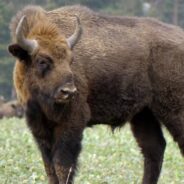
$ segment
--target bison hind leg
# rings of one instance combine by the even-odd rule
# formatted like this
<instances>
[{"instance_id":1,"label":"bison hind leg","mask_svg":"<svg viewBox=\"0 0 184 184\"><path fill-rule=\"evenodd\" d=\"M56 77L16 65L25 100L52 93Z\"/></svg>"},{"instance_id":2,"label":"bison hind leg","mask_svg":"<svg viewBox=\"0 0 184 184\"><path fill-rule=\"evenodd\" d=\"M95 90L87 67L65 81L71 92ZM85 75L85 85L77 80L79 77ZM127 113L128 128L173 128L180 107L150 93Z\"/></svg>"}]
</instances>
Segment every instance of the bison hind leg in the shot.
<instances>
[{"instance_id":1,"label":"bison hind leg","mask_svg":"<svg viewBox=\"0 0 184 184\"><path fill-rule=\"evenodd\" d=\"M149 109L145 108L139 113L134 116L131 122L131 127L134 135L139 146L140 147L144 157L144 174L142 184L156 184L158 180L161 170L166 143L161 130L160 124Z\"/></svg>"},{"instance_id":2,"label":"bison hind leg","mask_svg":"<svg viewBox=\"0 0 184 184\"><path fill-rule=\"evenodd\" d=\"M184 156L184 112L182 109L180 112L174 113L176 112L170 113L169 113L167 117L164 120L163 118L163 123L166 127L170 133L173 137L174 141L177 142L180 149L182 155Z\"/></svg>"}]
</instances>

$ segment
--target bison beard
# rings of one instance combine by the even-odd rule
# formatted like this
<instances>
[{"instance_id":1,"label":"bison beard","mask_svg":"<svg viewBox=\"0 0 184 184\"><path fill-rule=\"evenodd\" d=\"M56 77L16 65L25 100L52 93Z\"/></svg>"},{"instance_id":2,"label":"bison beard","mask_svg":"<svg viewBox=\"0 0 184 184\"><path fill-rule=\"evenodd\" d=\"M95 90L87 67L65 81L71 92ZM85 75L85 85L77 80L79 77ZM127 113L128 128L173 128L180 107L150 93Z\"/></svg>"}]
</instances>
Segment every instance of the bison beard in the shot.
<instances>
[{"instance_id":1,"label":"bison beard","mask_svg":"<svg viewBox=\"0 0 184 184\"><path fill-rule=\"evenodd\" d=\"M56 122L60 122L63 120L61 119L66 119L68 118L67 115L70 114L71 105L71 101L68 101L68 103L57 103L51 95L46 94L46 92L39 92L38 90L34 90L34 93L32 90L32 96L35 102L36 101L38 103L43 112L49 121L50 120Z\"/></svg>"},{"instance_id":2,"label":"bison beard","mask_svg":"<svg viewBox=\"0 0 184 184\"><path fill-rule=\"evenodd\" d=\"M184 154L184 66L184 32L179 28L149 18L113 17L101 15L81 6L70 6L47 12L39 7L28 7L18 13L12 21L11 28L13 39L16 43L9 46L10 53L17 58L14 71L14 81L17 93L20 99L26 107L27 122L40 149L50 184L72 184L77 164L77 160L81 147L82 134L85 128L97 124L107 124L113 128L120 127L130 121L131 128L144 157L144 173L142 184L157 184L161 169L166 144L162 133L161 124L165 125L179 146L180 150ZM78 94L66 102L63 94L68 93L67 97L77 89ZM59 100L52 97L56 89L59 94ZM73 34L74 21L78 15L77 25ZM61 32L70 37L66 39ZM72 57L76 59L72 64ZM81 30L80 19L83 25Z\"/></svg>"}]
</instances>

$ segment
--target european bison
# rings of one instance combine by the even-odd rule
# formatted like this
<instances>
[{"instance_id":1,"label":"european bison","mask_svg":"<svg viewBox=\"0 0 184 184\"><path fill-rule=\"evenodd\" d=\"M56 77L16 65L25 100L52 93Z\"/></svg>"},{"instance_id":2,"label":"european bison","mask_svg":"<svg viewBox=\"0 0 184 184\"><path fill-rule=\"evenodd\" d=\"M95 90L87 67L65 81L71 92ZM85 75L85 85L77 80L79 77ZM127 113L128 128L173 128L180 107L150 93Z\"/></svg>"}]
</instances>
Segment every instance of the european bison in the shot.
<instances>
[{"instance_id":1,"label":"european bison","mask_svg":"<svg viewBox=\"0 0 184 184\"><path fill-rule=\"evenodd\" d=\"M69 6L47 12L41 8L29 6L17 14L11 22L11 30L14 43L9 46L10 53L17 58L14 71L14 82L19 99L26 107L27 122L41 152L50 184L73 184L73 178L76 168L78 156L81 150L82 135L85 128L97 124L107 124L114 128L123 126L126 122L130 122L133 133L144 156L144 171L143 184L156 184L160 174L166 143L161 130L161 124L166 126L184 155L184 37L183 29L148 18L120 17L106 16L81 6Z\"/></svg>"},{"instance_id":2,"label":"european bison","mask_svg":"<svg viewBox=\"0 0 184 184\"><path fill-rule=\"evenodd\" d=\"M9 118L12 117L16 117L20 118L23 117L24 113L24 111L22 106L17 100L14 100L7 102L0 105L0 119L5 117Z\"/></svg>"}]
</instances>

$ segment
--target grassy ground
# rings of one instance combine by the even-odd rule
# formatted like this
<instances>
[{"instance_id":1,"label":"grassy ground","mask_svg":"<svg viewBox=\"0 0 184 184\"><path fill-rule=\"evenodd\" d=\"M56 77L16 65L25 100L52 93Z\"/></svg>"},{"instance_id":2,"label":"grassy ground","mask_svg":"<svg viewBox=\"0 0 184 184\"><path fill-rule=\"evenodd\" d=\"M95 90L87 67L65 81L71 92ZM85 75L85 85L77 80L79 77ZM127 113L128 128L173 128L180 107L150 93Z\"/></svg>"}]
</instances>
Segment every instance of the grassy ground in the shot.
<instances>
[{"instance_id":1,"label":"grassy ground","mask_svg":"<svg viewBox=\"0 0 184 184\"><path fill-rule=\"evenodd\" d=\"M140 184L142 175L142 165L143 167L142 157L131 133L128 126L116 131L113 135L110 130L110 129L104 126L99 126L92 129L87 129L84 134L83 146L83 150L80 157L80 168L75 181L76 184ZM5 119L0 121L0 184L46 184L46 179L41 158L39 153L29 131L26 127L24 120L12 119ZM165 136L167 140L167 146L163 168L159 183L160 184L184 184L184 174L183 170L184 166L184 161L181 156L178 148L166 131L165 132Z\"/></svg>"}]
</instances>

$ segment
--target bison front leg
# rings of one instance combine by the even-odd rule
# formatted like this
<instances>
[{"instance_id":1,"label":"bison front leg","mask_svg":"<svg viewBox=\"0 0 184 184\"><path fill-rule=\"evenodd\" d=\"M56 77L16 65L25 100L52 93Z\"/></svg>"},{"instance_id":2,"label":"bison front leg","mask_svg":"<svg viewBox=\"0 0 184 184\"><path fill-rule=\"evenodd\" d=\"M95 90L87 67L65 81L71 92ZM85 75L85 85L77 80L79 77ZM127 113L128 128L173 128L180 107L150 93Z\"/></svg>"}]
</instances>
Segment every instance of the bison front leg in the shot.
<instances>
[{"instance_id":1,"label":"bison front leg","mask_svg":"<svg viewBox=\"0 0 184 184\"><path fill-rule=\"evenodd\" d=\"M53 129L48 126L50 122L47 120L40 109L39 105L33 101L29 101L28 105L27 106L26 113L27 123L37 144L42 155L43 163L44 161L45 170L49 180L49 184L59 184L59 182L55 173L54 165L53 165L52 160L52 156L53 136Z\"/></svg>"},{"instance_id":2,"label":"bison front leg","mask_svg":"<svg viewBox=\"0 0 184 184\"><path fill-rule=\"evenodd\" d=\"M152 113L149 109L144 109L144 110L135 116L131 122L132 130L137 141L141 149L144 156L144 175L143 179L142 184L157 184L157 183L160 173L162 165L164 152L166 143L165 142L159 122L156 120Z\"/></svg>"},{"instance_id":3,"label":"bison front leg","mask_svg":"<svg viewBox=\"0 0 184 184\"><path fill-rule=\"evenodd\" d=\"M50 141L46 139L40 138L35 137L35 139L39 147L40 151L42 155L42 159L44 164L45 169L48 179L48 183L51 184L59 184L58 178L57 177L55 173L54 165L53 165L52 161L51 146Z\"/></svg>"},{"instance_id":4,"label":"bison front leg","mask_svg":"<svg viewBox=\"0 0 184 184\"><path fill-rule=\"evenodd\" d=\"M54 144L53 153L53 160L55 171L59 181L59 184L72 184L73 182L73 177L75 173L77 166L77 159L81 149L81 145L82 133L81 131L77 131L77 129L74 130L76 131L69 130L71 131L66 131L62 133L57 136L55 146Z\"/></svg>"}]
</instances>

